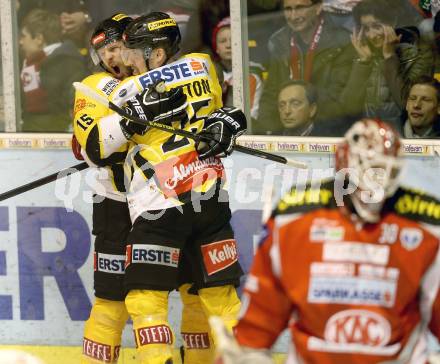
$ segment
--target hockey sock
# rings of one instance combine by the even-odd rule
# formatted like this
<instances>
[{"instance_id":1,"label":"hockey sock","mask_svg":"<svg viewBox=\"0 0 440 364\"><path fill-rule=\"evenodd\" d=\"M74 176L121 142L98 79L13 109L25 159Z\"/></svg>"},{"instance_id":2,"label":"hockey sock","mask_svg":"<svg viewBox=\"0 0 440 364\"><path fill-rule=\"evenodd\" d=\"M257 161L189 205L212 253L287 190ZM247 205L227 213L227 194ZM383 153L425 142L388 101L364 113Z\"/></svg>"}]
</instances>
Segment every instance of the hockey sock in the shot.
<instances>
[{"instance_id":1,"label":"hockey sock","mask_svg":"<svg viewBox=\"0 0 440 364\"><path fill-rule=\"evenodd\" d=\"M233 327L238 323L238 315L241 305L240 300L233 285L221 286L201 289L198 291L203 309L207 317L214 316L218 316L222 318L226 327L232 332Z\"/></svg>"},{"instance_id":2,"label":"hockey sock","mask_svg":"<svg viewBox=\"0 0 440 364\"><path fill-rule=\"evenodd\" d=\"M184 364L199 364L212 363L214 358L214 348L209 325L206 315L202 307L200 299L198 295L188 293L188 289L192 286L188 284L180 286L179 290L183 305L181 328L181 333L184 345Z\"/></svg>"},{"instance_id":3,"label":"hockey sock","mask_svg":"<svg viewBox=\"0 0 440 364\"><path fill-rule=\"evenodd\" d=\"M122 332L128 319L128 315L124 301L112 301L100 298L96 298L95 302L92 308L89 319L85 323L83 343L83 354L81 358L81 364L98 363L116 363L119 356Z\"/></svg>"},{"instance_id":4,"label":"hockey sock","mask_svg":"<svg viewBox=\"0 0 440 364\"><path fill-rule=\"evenodd\" d=\"M226 285L224 286L205 288L201 289L198 291L201 304L206 317L215 316L221 317L226 327L232 332L238 321L238 315L241 305L239 298L233 285ZM214 356L215 350L215 339L210 330L210 335L212 351ZM190 361L188 364L192 364Z\"/></svg>"},{"instance_id":5,"label":"hockey sock","mask_svg":"<svg viewBox=\"0 0 440 364\"><path fill-rule=\"evenodd\" d=\"M172 364L172 345L174 340L172 331L168 321L168 291L136 290L131 290L128 294L125 301L127 309L133 321L133 328L137 350L138 362L144 364Z\"/></svg>"}]
</instances>

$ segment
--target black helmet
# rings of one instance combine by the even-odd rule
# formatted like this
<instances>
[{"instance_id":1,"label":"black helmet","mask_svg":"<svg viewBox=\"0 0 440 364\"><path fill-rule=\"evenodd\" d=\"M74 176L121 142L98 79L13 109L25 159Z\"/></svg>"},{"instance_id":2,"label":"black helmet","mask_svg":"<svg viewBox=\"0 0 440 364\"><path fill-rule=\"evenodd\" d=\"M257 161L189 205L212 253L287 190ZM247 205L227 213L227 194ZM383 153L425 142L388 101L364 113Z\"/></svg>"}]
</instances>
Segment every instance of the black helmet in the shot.
<instances>
[{"instance_id":1,"label":"black helmet","mask_svg":"<svg viewBox=\"0 0 440 364\"><path fill-rule=\"evenodd\" d=\"M109 43L122 39L122 35L127 26L133 19L127 15L121 13L117 13L99 23L94 30L90 42L92 47L96 50Z\"/></svg>"},{"instance_id":2,"label":"black helmet","mask_svg":"<svg viewBox=\"0 0 440 364\"><path fill-rule=\"evenodd\" d=\"M94 30L90 40L92 61L93 60L96 66L98 64L101 62L98 55L97 55L96 51L102 47L111 43L122 39L122 35L124 31L128 25L133 19L127 15L122 13L117 13L99 23Z\"/></svg>"},{"instance_id":3,"label":"black helmet","mask_svg":"<svg viewBox=\"0 0 440 364\"><path fill-rule=\"evenodd\" d=\"M181 40L181 36L179 28L175 20L165 13L161 12L153 12L135 19L125 30L123 36L124 45L128 48L144 49L144 55L145 59L148 59L152 50L159 47L164 47L168 57L171 57L179 51L179 44Z\"/></svg>"}]
</instances>

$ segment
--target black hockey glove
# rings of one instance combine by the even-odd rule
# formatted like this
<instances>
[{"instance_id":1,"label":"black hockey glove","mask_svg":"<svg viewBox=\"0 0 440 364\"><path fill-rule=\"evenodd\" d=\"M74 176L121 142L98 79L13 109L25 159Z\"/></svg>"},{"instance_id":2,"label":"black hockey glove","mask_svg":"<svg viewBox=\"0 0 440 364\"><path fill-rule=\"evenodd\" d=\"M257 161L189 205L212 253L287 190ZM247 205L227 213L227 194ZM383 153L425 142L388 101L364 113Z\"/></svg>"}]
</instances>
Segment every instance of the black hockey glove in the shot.
<instances>
[{"instance_id":1,"label":"black hockey glove","mask_svg":"<svg viewBox=\"0 0 440 364\"><path fill-rule=\"evenodd\" d=\"M180 88L173 88L166 92L163 81L159 81L146 89L128 101L123 109L129 114L144 120L152 121L170 125L172 121L179 120L186 116L187 101L187 97ZM125 135L129 137L134 134L144 135L150 127L147 124L143 125L131 122L127 119L123 119L120 123Z\"/></svg>"},{"instance_id":2,"label":"black hockey glove","mask_svg":"<svg viewBox=\"0 0 440 364\"><path fill-rule=\"evenodd\" d=\"M205 140L197 141L195 147L199 154L199 159L205 159L212 156L225 157L231 154L237 137L245 132L247 127L247 122L244 113L239 109L231 107L223 107L213 112L205 121L204 129L199 134L199 135L207 138Z\"/></svg>"}]
</instances>

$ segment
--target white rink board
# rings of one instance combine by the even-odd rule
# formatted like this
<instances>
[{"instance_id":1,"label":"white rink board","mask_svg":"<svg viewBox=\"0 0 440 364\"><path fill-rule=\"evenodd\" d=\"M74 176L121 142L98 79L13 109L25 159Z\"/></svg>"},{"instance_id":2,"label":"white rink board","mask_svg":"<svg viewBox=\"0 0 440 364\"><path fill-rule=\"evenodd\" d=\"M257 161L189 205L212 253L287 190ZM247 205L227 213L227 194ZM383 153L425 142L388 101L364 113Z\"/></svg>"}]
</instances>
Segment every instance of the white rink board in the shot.
<instances>
[{"instance_id":1,"label":"white rink board","mask_svg":"<svg viewBox=\"0 0 440 364\"><path fill-rule=\"evenodd\" d=\"M0 203L0 325L0 343L4 345L12 344L29 345L81 345L83 324L88 315L93 298L92 267L91 204L84 201L92 192L85 182L86 170L74 177L82 179L79 193L72 201L73 210L69 212L64 207L63 202L56 197L55 182ZM234 228L239 246L241 261L246 271L252 261L253 247L258 238L263 202L262 194L263 186L275 185L275 199L296 180L298 171L260 159L236 153L226 161ZM0 154L0 193L78 163L71 155L70 150L43 150L1 149ZM440 158L429 156L419 157L409 157L403 180L408 185L421 188L439 196L438 183L440 179ZM286 156L308 162L311 167L321 169L322 174L334 163L330 154L307 154L291 153ZM178 296L172 295L170 302L170 320L177 334L179 332L180 302ZM126 328L123 341L124 346L133 346L131 327ZM277 344L277 351L286 351L286 336Z\"/></svg>"}]
</instances>

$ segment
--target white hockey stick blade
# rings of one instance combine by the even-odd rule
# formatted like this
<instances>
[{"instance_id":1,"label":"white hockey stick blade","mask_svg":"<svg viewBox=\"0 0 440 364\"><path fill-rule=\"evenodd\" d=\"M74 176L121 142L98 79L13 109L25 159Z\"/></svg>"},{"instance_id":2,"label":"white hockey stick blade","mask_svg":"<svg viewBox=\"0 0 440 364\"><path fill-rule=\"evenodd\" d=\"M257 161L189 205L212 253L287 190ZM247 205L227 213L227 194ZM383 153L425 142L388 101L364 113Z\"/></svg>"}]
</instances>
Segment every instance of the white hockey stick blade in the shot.
<instances>
[{"instance_id":1,"label":"white hockey stick blade","mask_svg":"<svg viewBox=\"0 0 440 364\"><path fill-rule=\"evenodd\" d=\"M103 105L109 107L109 101L103 96L99 94L93 89L91 87L80 82L73 82L73 85L76 90L93 99Z\"/></svg>"},{"instance_id":2,"label":"white hockey stick blade","mask_svg":"<svg viewBox=\"0 0 440 364\"><path fill-rule=\"evenodd\" d=\"M295 160L287 158L286 157L286 162L285 164L289 166L301 169L308 169L308 167L307 163L302 162Z\"/></svg>"}]
</instances>

